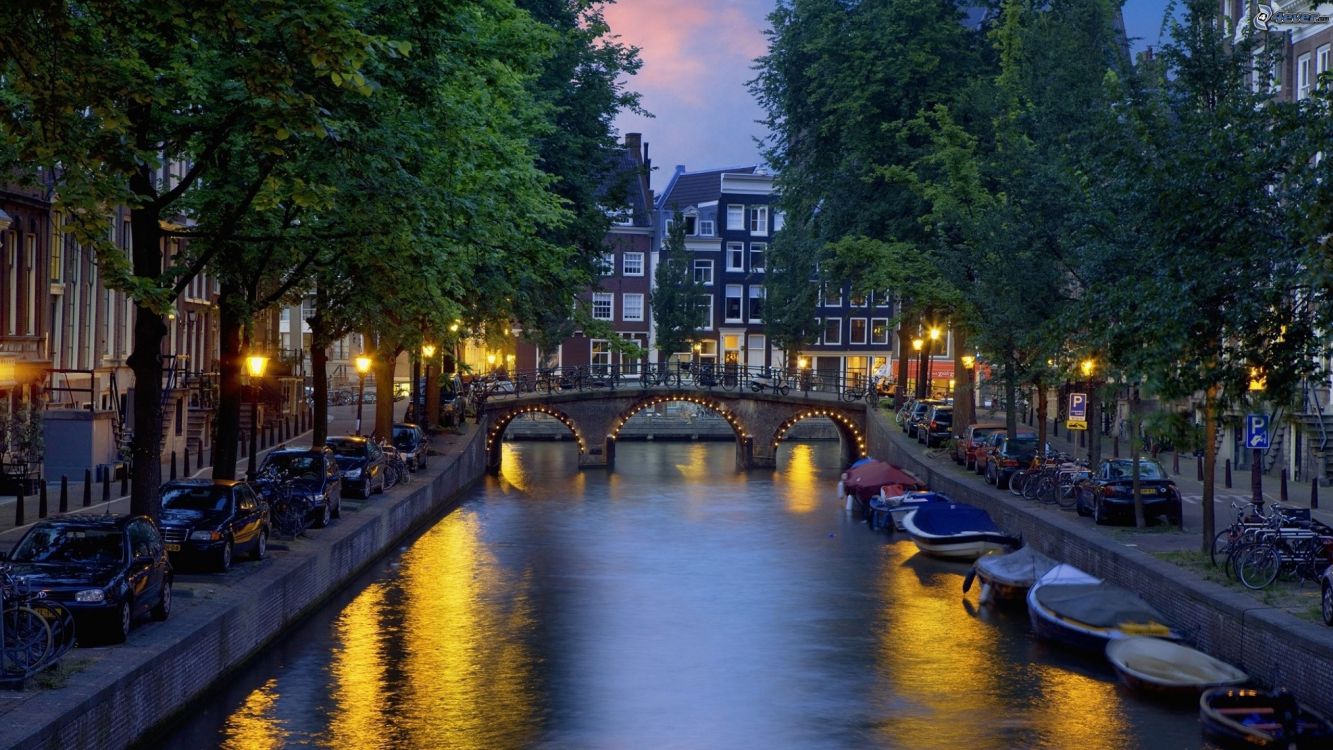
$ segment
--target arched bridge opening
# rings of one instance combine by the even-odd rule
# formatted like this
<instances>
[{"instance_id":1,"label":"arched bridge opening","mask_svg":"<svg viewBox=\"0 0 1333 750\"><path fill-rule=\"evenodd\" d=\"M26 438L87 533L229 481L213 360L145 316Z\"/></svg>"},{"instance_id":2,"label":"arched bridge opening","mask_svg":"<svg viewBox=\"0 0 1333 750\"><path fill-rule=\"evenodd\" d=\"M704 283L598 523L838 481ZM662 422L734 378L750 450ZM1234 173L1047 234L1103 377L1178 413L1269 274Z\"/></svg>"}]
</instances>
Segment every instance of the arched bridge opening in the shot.
<instances>
[{"instance_id":1,"label":"arched bridge opening","mask_svg":"<svg viewBox=\"0 0 1333 750\"><path fill-rule=\"evenodd\" d=\"M775 464L778 450L790 431L798 424L812 420L825 420L832 425L839 438L841 449L841 465L845 467L854 461L867 455L865 430L863 426L864 414L859 421L848 413L835 409L806 408L790 415L778 425L771 438L772 457Z\"/></svg>"},{"instance_id":2,"label":"arched bridge opening","mask_svg":"<svg viewBox=\"0 0 1333 750\"><path fill-rule=\"evenodd\" d=\"M709 410L723 418L730 427L736 439L737 457L738 465L748 466L748 457L753 441L753 436L736 411L721 400L704 395L683 393L646 396L639 398L617 414L608 433L605 449L605 466L609 469L614 467L615 447L622 430L632 417L646 410L673 403L689 403Z\"/></svg>"},{"instance_id":3,"label":"arched bridge opening","mask_svg":"<svg viewBox=\"0 0 1333 750\"><path fill-rule=\"evenodd\" d=\"M486 446L488 471L493 474L499 474L502 451L502 442L506 431L515 420L528 415L546 415L564 426L572 437L577 447L580 457L585 453L587 446L586 440L572 418L563 411L546 404L527 404L513 406L496 413L489 423L487 429Z\"/></svg>"}]
</instances>

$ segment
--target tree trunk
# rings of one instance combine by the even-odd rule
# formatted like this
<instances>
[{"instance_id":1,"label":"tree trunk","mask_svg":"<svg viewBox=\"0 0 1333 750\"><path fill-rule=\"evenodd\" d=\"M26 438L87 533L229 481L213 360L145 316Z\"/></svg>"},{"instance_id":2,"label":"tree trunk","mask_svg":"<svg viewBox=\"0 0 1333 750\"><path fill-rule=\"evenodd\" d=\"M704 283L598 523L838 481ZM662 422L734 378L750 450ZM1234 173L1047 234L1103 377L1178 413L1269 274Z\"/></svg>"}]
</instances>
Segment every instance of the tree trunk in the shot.
<instances>
[{"instance_id":1,"label":"tree trunk","mask_svg":"<svg viewBox=\"0 0 1333 750\"><path fill-rule=\"evenodd\" d=\"M954 333L955 352L954 369L955 376L954 399L954 434L961 434L967 426L975 421L974 405L975 401L973 379L976 363L971 370L963 367L963 357L966 350L966 334L957 329Z\"/></svg>"},{"instance_id":2,"label":"tree trunk","mask_svg":"<svg viewBox=\"0 0 1333 750\"><path fill-rule=\"evenodd\" d=\"M1090 466L1095 467L1100 464L1101 437L1100 418L1101 406L1095 382L1089 382L1087 389L1087 426L1088 458Z\"/></svg>"},{"instance_id":3,"label":"tree trunk","mask_svg":"<svg viewBox=\"0 0 1333 750\"><path fill-rule=\"evenodd\" d=\"M1138 402L1138 387L1131 385L1129 403L1129 417L1130 427L1129 446L1130 458L1132 462L1132 483L1131 487L1134 500L1134 507L1136 526L1141 529L1146 527L1146 520L1142 497L1140 492L1139 437Z\"/></svg>"},{"instance_id":4,"label":"tree trunk","mask_svg":"<svg viewBox=\"0 0 1333 750\"><path fill-rule=\"evenodd\" d=\"M1004 381L1006 405L1005 411L1006 433L1011 438L1015 438L1017 434L1017 377L1012 357L1006 357L1004 372Z\"/></svg>"},{"instance_id":5,"label":"tree trunk","mask_svg":"<svg viewBox=\"0 0 1333 750\"><path fill-rule=\"evenodd\" d=\"M161 353L162 342L168 331L161 315L136 301L133 348L127 362L135 377L133 407L134 427L131 442L131 513L147 515L155 519L160 517L161 452L163 423L161 402L163 363ZM163 267L162 233L159 208L150 202L144 207L132 209L131 214L133 272L136 277L152 281L160 279ZM147 167L142 167L131 176L130 187L135 196L153 196L155 191Z\"/></svg>"},{"instance_id":6,"label":"tree trunk","mask_svg":"<svg viewBox=\"0 0 1333 750\"><path fill-rule=\"evenodd\" d=\"M224 281L221 287L219 318L219 398L216 416L217 439L215 445L213 477L220 479L235 479L238 459L239 424L243 400L243 387L241 382L243 321L237 303L243 296L238 284ZM251 425L251 430L256 429L258 425Z\"/></svg>"},{"instance_id":7,"label":"tree trunk","mask_svg":"<svg viewBox=\"0 0 1333 750\"><path fill-rule=\"evenodd\" d=\"M1044 453L1047 442L1047 418L1048 406L1047 387L1040 381L1035 384L1035 397L1036 401L1035 410L1037 423L1038 447L1039 453Z\"/></svg>"},{"instance_id":8,"label":"tree trunk","mask_svg":"<svg viewBox=\"0 0 1333 750\"><path fill-rule=\"evenodd\" d=\"M1214 448L1217 437L1217 406L1218 386L1214 385L1205 390L1205 430L1203 494L1201 502L1202 522L1202 535L1201 550L1206 553L1210 551L1215 533L1214 499L1215 493L1215 472L1216 456Z\"/></svg>"},{"instance_id":9,"label":"tree trunk","mask_svg":"<svg viewBox=\"0 0 1333 750\"><path fill-rule=\"evenodd\" d=\"M319 334L312 334L310 353L312 373L313 404L312 423L312 448L318 448L323 446L328 436L328 423L329 409L327 364L328 360L327 346L322 342L323 336Z\"/></svg>"},{"instance_id":10,"label":"tree trunk","mask_svg":"<svg viewBox=\"0 0 1333 750\"><path fill-rule=\"evenodd\" d=\"M397 353L393 350L385 351L382 347L375 357L374 373L376 380L376 398L373 434L387 440L392 439L392 427L394 420L394 373Z\"/></svg>"},{"instance_id":11,"label":"tree trunk","mask_svg":"<svg viewBox=\"0 0 1333 750\"><path fill-rule=\"evenodd\" d=\"M895 388L895 408L900 408L907 399L907 384L909 379L910 367L909 355L910 349L907 338L906 322L900 322L897 334L899 357L897 371L897 384Z\"/></svg>"},{"instance_id":12,"label":"tree trunk","mask_svg":"<svg viewBox=\"0 0 1333 750\"><path fill-rule=\"evenodd\" d=\"M425 368L425 412L421 421L423 428L432 432L438 428L439 422L440 400L438 369L431 361L427 361Z\"/></svg>"}]
</instances>

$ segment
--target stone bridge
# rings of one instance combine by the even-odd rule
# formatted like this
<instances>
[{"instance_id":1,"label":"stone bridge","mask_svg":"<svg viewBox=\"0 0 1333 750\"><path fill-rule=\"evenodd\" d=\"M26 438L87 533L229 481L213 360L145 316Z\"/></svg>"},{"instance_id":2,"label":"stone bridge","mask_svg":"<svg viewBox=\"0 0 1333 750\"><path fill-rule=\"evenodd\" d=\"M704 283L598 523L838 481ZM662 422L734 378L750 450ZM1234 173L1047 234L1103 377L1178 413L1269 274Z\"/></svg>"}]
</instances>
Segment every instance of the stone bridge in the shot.
<instances>
[{"instance_id":1,"label":"stone bridge","mask_svg":"<svg viewBox=\"0 0 1333 750\"><path fill-rule=\"evenodd\" d=\"M844 402L831 394L793 392L788 395L737 390L710 390L688 387L659 387L647 389L615 388L496 395L488 398L481 408L481 421L485 428L489 471L499 472L503 434L512 420L525 414L540 413L556 418L569 429L578 447L580 468L613 468L616 440L620 428L637 412L671 402L688 402L713 411L725 418L735 432L737 464L742 469L775 467L778 446L789 429L803 419L827 417L839 431L844 465L866 454L866 405L865 401Z\"/></svg>"}]
</instances>

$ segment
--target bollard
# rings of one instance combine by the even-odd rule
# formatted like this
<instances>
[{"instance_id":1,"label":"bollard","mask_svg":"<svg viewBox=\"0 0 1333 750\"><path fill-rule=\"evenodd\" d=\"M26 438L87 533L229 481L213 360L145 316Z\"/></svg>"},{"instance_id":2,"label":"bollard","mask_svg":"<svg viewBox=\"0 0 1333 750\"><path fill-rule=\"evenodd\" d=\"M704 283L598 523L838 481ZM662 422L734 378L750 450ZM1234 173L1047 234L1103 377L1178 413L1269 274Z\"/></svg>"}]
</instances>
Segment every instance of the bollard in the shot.
<instances>
[{"instance_id":1,"label":"bollard","mask_svg":"<svg viewBox=\"0 0 1333 750\"><path fill-rule=\"evenodd\" d=\"M1079 430L1079 439L1078 444L1080 448L1086 448L1086 438L1087 430Z\"/></svg>"},{"instance_id":2,"label":"bollard","mask_svg":"<svg viewBox=\"0 0 1333 750\"><path fill-rule=\"evenodd\" d=\"M49 509L48 502L48 490L46 481L44 479L39 486L39 499L38 518L47 518Z\"/></svg>"},{"instance_id":3,"label":"bollard","mask_svg":"<svg viewBox=\"0 0 1333 750\"><path fill-rule=\"evenodd\" d=\"M82 507L90 507L92 503L92 482L93 484L92 474L90 469L86 469L83 487L83 496Z\"/></svg>"},{"instance_id":4,"label":"bollard","mask_svg":"<svg viewBox=\"0 0 1333 750\"><path fill-rule=\"evenodd\" d=\"M177 479L178 474L177 453L173 450L170 455L171 456L170 461L169 478L173 480ZM186 460L187 474L188 472L188 450L187 448L186 456Z\"/></svg>"},{"instance_id":5,"label":"bollard","mask_svg":"<svg viewBox=\"0 0 1333 750\"><path fill-rule=\"evenodd\" d=\"M1204 482L1203 463L1203 456L1201 455L1197 457L1197 481Z\"/></svg>"},{"instance_id":6,"label":"bollard","mask_svg":"<svg viewBox=\"0 0 1333 750\"><path fill-rule=\"evenodd\" d=\"M1232 488L1232 476L1231 459L1225 459L1225 470L1224 479L1225 487L1229 489Z\"/></svg>"},{"instance_id":7,"label":"bollard","mask_svg":"<svg viewBox=\"0 0 1333 750\"><path fill-rule=\"evenodd\" d=\"M1288 473L1286 468L1282 468L1280 476L1280 500L1283 504L1288 502Z\"/></svg>"},{"instance_id":8,"label":"bollard","mask_svg":"<svg viewBox=\"0 0 1333 750\"><path fill-rule=\"evenodd\" d=\"M1319 477L1317 476L1312 477L1311 487L1310 506L1313 510L1319 508L1318 501L1318 491Z\"/></svg>"},{"instance_id":9,"label":"bollard","mask_svg":"<svg viewBox=\"0 0 1333 750\"><path fill-rule=\"evenodd\" d=\"M129 469L128 465L122 466L120 488L120 496L123 497L129 495Z\"/></svg>"},{"instance_id":10,"label":"bollard","mask_svg":"<svg viewBox=\"0 0 1333 750\"><path fill-rule=\"evenodd\" d=\"M110 487L111 479L111 472L108 471L104 473L102 480L102 501L105 503L110 501L111 491Z\"/></svg>"},{"instance_id":11,"label":"bollard","mask_svg":"<svg viewBox=\"0 0 1333 750\"><path fill-rule=\"evenodd\" d=\"M1119 450L1119 436L1117 435L1113 437L1113 458L1119 458L1120 455Z\"/></svg>"},{"instance_id":12,"label":"bollard","mask_svg":"<svg viewBox=\"0 0 1333 750\"><path fill-rule=\"evenodd\" d=\"M68 512L68 481L67 476L62 475L61 480L61 488L59 500L59 512L63 514Z\"/></svg>"},{"instance_id":13,"label":"bollard","mask_svg":"<svg viewBox=\"0 0 1333 750\"><path fill-rule=\"evenodd\" d=\"M20 479L17 486L18 486L15 509L15 526L18 527L25 525L25 505L24 480Z\"/></svg>"},{"instance_id":14,"label":"bollard","mask_svg":"<svg viewBox=\"0 0 1333 750\"><path fill-rule=\"evenodd\" d=\"M1172 470L1175 475L1179 476L1180 472L1179 452L1175 451L1173 454L1173 466Z\"/></svg>"}]
</instances>

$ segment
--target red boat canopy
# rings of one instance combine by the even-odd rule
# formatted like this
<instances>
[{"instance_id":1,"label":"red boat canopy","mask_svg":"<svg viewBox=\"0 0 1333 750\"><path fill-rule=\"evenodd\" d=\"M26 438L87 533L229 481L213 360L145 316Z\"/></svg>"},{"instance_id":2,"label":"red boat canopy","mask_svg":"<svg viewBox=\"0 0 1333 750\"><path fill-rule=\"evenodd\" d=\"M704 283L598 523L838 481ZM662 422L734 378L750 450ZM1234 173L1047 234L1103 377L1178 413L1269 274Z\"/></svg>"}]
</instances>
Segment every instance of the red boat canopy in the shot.
<instances>
[{"instance_id":1,"label":"red boat canopy","mask_svg":"<svg viewBox=\"0 0 1333 750\"><path fill-rule=\"evenodd\" d=\"M848 492L856 495L858 499L865 500L878 494L881 486L893 484L900 485L906 489L924 489L923 483L913 475L893 465L877 460L873 460L849 470L844 486Z\"/></svg>"}]
</instances>

